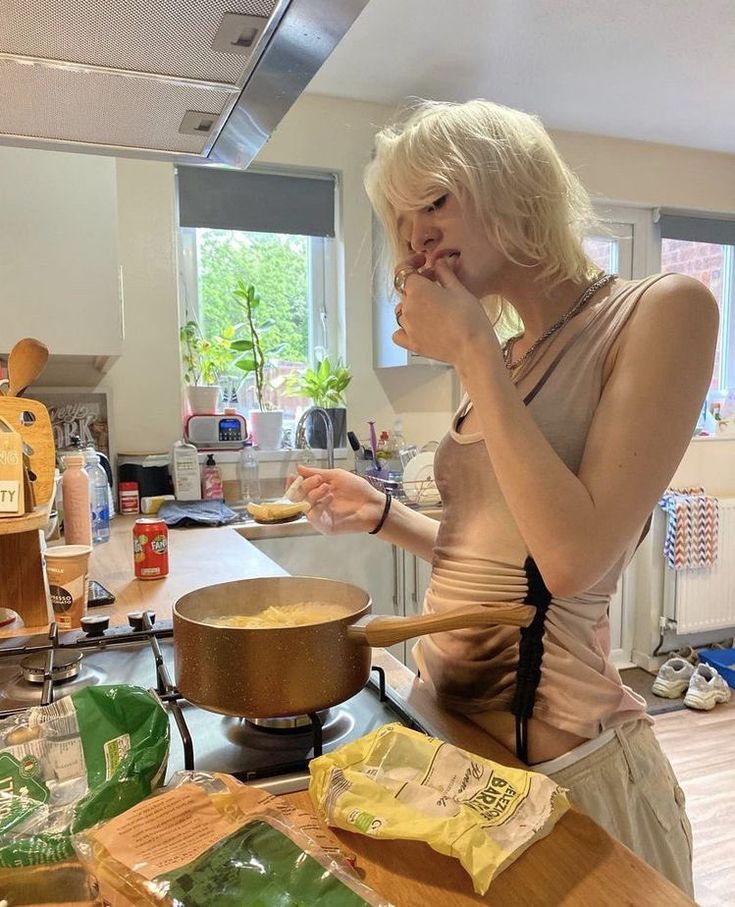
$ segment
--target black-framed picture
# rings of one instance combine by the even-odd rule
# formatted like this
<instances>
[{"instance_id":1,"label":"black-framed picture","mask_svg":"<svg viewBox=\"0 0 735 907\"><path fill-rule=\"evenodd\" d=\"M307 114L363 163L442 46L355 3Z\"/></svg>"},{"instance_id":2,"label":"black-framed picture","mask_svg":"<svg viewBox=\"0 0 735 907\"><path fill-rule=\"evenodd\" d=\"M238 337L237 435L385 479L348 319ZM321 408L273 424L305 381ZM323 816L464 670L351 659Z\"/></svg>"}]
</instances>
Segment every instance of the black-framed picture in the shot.
<instances>
[{"instance_id":1,"label":"black-framed picture","mask_svg":"<svg viewBox=\"0 0 735 907\"><path fill-rule=\"evenodd\" d=\"M109 458L111 454L109 415L109 393L108 389L70 388L46 388L40 387L31 389L28 395L42 403L48 408L57 451L72 448L72 438L77 435L84 446L90 443Z\"/></svg>"}]
</instances>

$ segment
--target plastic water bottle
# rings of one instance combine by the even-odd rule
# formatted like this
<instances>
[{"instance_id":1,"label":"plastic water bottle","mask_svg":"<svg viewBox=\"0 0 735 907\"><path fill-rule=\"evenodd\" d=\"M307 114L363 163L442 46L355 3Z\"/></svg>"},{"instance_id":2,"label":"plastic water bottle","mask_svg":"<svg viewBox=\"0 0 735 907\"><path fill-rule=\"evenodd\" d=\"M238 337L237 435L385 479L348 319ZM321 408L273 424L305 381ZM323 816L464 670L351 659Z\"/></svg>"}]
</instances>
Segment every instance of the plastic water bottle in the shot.
<instances>
[{"instance_id":1,"label":"plastic water bottle","mask_svg":"<svg viewBox=\"0 0 735 907\"><path fill-rule=\"evenodd\" d=\"M237 470L240 487L240 496L244 502L258 502L261 498L259 467L258 461L251 441L245 441L238 461Z\"/></svg>"},{"instance_id":2,"label":"plastic water bottle","mask_svg":"<svg viewBox=\"0 0 735 907\"><path fill-rule=\"evenodd\" d=\"M106 473L100 462L100 457L95 453L88 450L86 469L90 479L90 493L92 532L92 544L100 544L110 540L109 486Z\"/></svg>"}]
</instances>

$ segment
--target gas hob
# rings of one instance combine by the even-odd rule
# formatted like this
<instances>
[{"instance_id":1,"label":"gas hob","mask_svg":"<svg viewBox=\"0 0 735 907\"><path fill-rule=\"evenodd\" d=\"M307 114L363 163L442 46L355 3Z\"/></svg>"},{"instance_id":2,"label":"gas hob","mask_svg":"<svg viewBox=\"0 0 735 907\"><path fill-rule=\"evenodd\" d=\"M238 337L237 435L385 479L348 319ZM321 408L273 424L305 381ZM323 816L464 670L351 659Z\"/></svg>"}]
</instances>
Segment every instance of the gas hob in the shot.
<instances>
[{"instance_id":1,"label":"gas hob","mask_svg":"<svg viewBox=\"0 0 735 907\"><path fill-rule=\"evenodd\" d=\"M173 631L171 621L156 622L137 613L131 616L131 627L116 627L96 636L78 630L60 634L52 623L49 635L0 640L0 719L36 705L47 704L88 685L127 683L153 690L168 710L171 724L171 747L168 765L169 773L182 769L227 773L278 794L305 788L308 784L308 762L316 755L330 751L387 723L396 722L424 731L418 718L385 685L382 669L375 667L369 684L351 699L311 716L260 722L220 715L191 704L180 695L174 685Z\"/></svg>"}]
</instances>

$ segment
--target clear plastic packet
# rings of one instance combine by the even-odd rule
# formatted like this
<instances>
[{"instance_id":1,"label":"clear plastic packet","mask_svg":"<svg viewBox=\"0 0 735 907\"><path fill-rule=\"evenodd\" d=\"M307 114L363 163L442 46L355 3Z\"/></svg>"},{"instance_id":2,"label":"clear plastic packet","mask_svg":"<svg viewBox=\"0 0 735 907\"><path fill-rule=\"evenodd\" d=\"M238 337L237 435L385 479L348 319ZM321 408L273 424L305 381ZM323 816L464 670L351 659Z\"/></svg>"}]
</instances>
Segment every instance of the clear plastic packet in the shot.
<instances>
[{"instance_id":1,"label":"clear plastic packet","mask_svg":"<svg viewBox=\"0 0 735 907\"><path fill-rule=\"evenodd\" d=\"M58 863L75 858L70 834L118 814L143 799L160 783L167 764L169 741L168 715L158 699L147 690L127 685L89 686L47 706L34 707L0 722L0 879L4 870Z\"/></svg>"},{"instance_id":2,"label":"clear plastic packet","mask_svg":"<svg viewBox=\"0 0 735 907\"><path fill-rule=\"evenodd\" d=\"M359 880L334 837L312 817L264 791L244 785L227 775L180 772L159 792L122 815L74 836L74 845L80 859L97 882L101 899L114 907L161 905L168 907L193 907L205 904L220 907L238 907L245 904L266 904L282 907L317 904L321 907L391 907L388 903Z\"/></svg>"},{"instance_id":3,"label":"clear plastic packet","mask_svg":"<svg viewBox=\"0 0 735 907\"><path fill-rule=\"evenodd\" d=\"M504 766L397 724L385 726L311 762L310 794L318 813L332 826L378 838L424 841L438 852L457 858L471 876L476 893L485 894L493 878L537 840L548 834L569 806L565 791L544 775Z\"/></svg>"}]
</instances>

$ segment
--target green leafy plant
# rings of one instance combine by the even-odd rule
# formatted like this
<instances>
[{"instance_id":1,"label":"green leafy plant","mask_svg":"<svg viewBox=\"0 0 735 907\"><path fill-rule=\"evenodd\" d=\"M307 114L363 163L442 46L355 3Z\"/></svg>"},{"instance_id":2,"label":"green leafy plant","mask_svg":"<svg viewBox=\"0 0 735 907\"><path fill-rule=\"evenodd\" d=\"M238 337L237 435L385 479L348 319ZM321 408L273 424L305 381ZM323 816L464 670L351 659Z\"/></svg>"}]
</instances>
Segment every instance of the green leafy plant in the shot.
<instances>
[{"instance_id":1,"label":"green leafy plant","mask_svg":"<svg viewBox=\"0 0 735 907\"><path fill-rule=\"evenodd\" d=\"M264 373L266 366L266 357L263 347L263 337L276 326L272 318L257 322L256 314L261 305L261 299L256 293L254 285L246 285L243 280L238 280L233 294L238 305L242 308L246 320L234 328L233 338L228 341L229 348L240 355L234 362L235 367L246 374L252 373L254 377L255 393L259 409L263 411L270 407L264 400L264 391L267 385ZM268 356L274 356L281 352L283 344L278 344L269 349ZM235 337L235 333L244 333L245 337Z\"/></svg>"},{"instance_id":2,"label":"green leafy plant","mask_svg":"<svg viewBox=\"0 0 735 907\"><path fill-rule=\"evenodd\" d=\"M236 330L231 327L225 329L222 335L211 339L204 337L198 323L194 320L189 320L180 329L181 354L184 373L184 380L187 385L216 385L231 365L232 353L230 349L231 340Z\"/></svg>"},{"instance_id":3,"label":"green leafy plant","mask_svg":"<svg viewBox=\"0 0 735 907\"><path fill-rule=\"evenodd\" d=\"M328 356L318 362L315 369L308 368L303 374L291 376L286 385L287 393L292 396L304 396L310 398L316 406L327 408L341 407L345 405L344 393L352 378L350 369L339 360L333 365Z\"/></svg>"}]
</instances>

